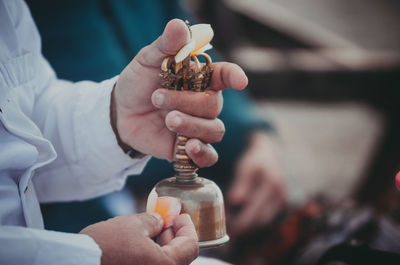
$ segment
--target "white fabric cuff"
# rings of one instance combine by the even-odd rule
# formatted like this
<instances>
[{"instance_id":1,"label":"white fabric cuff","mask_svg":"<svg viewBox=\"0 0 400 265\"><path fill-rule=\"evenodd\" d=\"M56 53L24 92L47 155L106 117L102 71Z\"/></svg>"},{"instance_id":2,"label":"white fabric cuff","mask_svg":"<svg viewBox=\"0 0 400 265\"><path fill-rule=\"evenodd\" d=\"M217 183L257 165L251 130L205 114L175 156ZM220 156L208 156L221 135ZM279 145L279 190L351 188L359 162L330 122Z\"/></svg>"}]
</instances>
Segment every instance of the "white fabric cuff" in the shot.
<instances>
[{"instance_id":1,"label":"white fabric cuff","mask_svg":"<svg viewBox=\"0 0 400 265\"><path fill-rule=\"evenodd\" d=\"M102 251L94 240L87 235L67 233L13 226L0 226L0 264L37 265L49 264L66 265L80 264L91 265L99 265L101 262L101 257Z\"/></svg>"},{"instance_id":2,"label":"white fabric cuff","mask_svg":"<svg viewBox=\"0 0 400 265\"><path fill-rule=\"evenodd\" d=\"M110 108L111 94L118 77L118 76L102 82L92 89L82 89L76 109L76 133L78 145L85 147L78 151L80 159L84 159L86 166L92 171L95 176L104 176L94 178L88 177L87 180L97 183L107 181L109 176L121 176L121 179L111 181L115 189L120 189L124 184L126 175L136 175L141 173L150 157L149 155L135 159L124 153L117 142L116 136L111 126L110 117Z\"/></svg>"},{"instance_id":3,"label":"white fabric cuff","mask_svg":"<svg viewBox=\"0 0 400 265\"><path fill-rule=\"evenodd\" d=\"M38 240L40 246L35 260L35 264L51 264L66 265L72 264L99 265L101 262L101 250L95 241L87 235L79 234L64 233L51 231L31 229L32 232Z\"/></svg>"},{"instance_id":4,"label":"white fabric cuff","mask_svg":"<svg viewBox=\"0 0 400 265\"><path fill-rule=\"evenodd\" d=\"M205 257L201 256L198 257L198 258L193 261L190 265L230 265L230 263L227 263L223 261L212 258Z\"/></svg>"}]
</instances>

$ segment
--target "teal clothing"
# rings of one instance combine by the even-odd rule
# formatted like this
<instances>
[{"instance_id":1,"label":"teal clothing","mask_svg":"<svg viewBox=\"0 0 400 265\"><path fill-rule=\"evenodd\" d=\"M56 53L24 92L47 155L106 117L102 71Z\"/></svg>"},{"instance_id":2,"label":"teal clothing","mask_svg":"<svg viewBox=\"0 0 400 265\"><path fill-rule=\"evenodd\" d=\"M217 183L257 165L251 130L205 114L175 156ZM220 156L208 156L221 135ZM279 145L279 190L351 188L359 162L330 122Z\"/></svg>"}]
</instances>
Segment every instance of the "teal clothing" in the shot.
<instances>
[{"instance_id":1,"label":"teal clothing","mask_svg":"<svg viewBox=\"0 0 400 265\"><path fill-rule=\"evenodd\" d=\"M119 74L140 49L154 41L162 32L167 22L173 18L189 19L183 12L176 1L148 0L144 1L136 0L80 0L58 1L45 0L41 1L27 1L29 5L42 37L43 53L54 68L59 78L75 81L84 80L100 81ZM226 128L226 133L222 142L213 145L218 151L220 158L216 165L199 171L199 175L212 179L223 187L227 186L233 173L233 165L243 150L248 133L255 128L271 129L270 125L259 118L246 92L241 91L225 90L224 95L224 105L220 118L224 121ZM60 231L75 232L92 223L109 218L111 215L102 202L103 197L88 201L46 205L42 206L46 228ZM156 159L152 159L141 175L129 178L127 185L131 187L138 193L146 193L161 179L173 176L172 166L169 162ZM213 59L217 57L212 53Z\"/></svg>"}]
</instances>

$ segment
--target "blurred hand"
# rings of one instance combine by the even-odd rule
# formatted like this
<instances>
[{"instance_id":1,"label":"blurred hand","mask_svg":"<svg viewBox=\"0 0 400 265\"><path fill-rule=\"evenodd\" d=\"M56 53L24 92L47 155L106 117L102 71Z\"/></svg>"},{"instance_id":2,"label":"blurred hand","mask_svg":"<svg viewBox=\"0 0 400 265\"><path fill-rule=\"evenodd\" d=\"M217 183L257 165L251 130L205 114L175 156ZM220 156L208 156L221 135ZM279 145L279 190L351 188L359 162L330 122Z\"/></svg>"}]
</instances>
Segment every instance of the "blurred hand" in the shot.
<instances>
[{"instance_id":1,"label":"blurred hand","mask_svg":"<svg viewBox=\"0 0 400 265\"><path fill-rule=\"evenodd\" d=\"M163 222L161 217L157 214L150 214L145 213L140 214L121 216L117 217L88 226L79 233L86 234L93 238L102 250L101 265L108 265L115 264L122 265L126 264L133 265L137 264L168 265L183 265L190 264L198 255L198 241L195 229L189 215L183 214L177 217L173 226L169 229L162 232ZM156 243L153 238L158 237L169 239L161 244Z\"/></svg>"},{"instance_id":2,"label":"blurred hand","mask_svg":"<svg viewBox=\"0 0 400 265\"><path fill-rule=\"evenodd\" d=\"M176 132L192 138L186 145L186 152L200 168L213 165L218 159L217 153L210 144L221 140L225 131L224 124L217 117L221 112L223 101L221 90L230 87L237 89L243 89L247 84L247 78L239 66L229 63L213 63L214 71L211 82L210 89L205 92L176 91L161 89L159 73L162 60L168 56L174 55L189 41L189 32L184 22L176 18L168 23L162 35L154 42L141 50L138 54L122 72L114 89L111 110L116 121L116 128L122 142L143 153L152 155L158 158L172 160L174 156L174 148Z\"/></svg>"},{"instance_id":3,"label":"blurred hand","mask_svg":"<svg viewBox=\"0 0 400 265\"><path fill-rule=\"evenodd\" d=\"M281 163L281 156L276 142L264 132L256 132L252 134L249 147L239 161L235 173L233 184L228 193L228 203L235 208L239 208L238 212L234 216L230 216L229 225L229 233L232 237L236 237L266 225L272 220L285 204L286 200L286 193L283 178L283 166Z\"/></svg>"}]
</instances>

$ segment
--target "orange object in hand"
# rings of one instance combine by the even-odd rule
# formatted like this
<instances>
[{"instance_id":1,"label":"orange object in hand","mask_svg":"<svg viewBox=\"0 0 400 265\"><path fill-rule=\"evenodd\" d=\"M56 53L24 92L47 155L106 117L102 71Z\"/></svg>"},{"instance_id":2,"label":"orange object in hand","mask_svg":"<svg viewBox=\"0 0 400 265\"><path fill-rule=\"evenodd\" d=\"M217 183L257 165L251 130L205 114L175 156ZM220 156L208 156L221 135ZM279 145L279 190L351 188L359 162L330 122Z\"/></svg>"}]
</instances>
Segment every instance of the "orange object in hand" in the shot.
<instances>
[{"instance_id":1,"label":"orange object in hand","mask_svg":"<svg viewBox=\"0 0 400 265\"><path fill-rule=\"evenodd\" d=\"M150 213L151 212L155 212L161 215L163 219L164 223L164 228L168 228L168 227L172 226L175 220L180 213L181 209L181 201L178 199L170 196L166 196L158 197L156 192L153 190L149 195L147 203L147 207L146 212Z\"/></svg>"}]
</instances>

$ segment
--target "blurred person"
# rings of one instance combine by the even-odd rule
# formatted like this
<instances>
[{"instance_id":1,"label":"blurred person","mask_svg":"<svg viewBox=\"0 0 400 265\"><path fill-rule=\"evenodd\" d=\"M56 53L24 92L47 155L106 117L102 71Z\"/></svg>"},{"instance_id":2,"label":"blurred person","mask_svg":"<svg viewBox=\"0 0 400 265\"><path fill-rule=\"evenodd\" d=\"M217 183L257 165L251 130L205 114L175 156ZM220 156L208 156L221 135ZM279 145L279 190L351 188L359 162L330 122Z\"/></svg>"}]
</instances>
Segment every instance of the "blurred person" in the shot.
<instances>
[{"instance_id":1,"label":"blurred person","mask_svg":"<svg viewBox=\"0 0 400 265\"><path fill-rule=\"evenodd\" d=\"M1 0L0 8L0 170L0 264L188 264L198 256L197 235L189 216L184 214L177 217L172 228L174 233L165 234L162 230L163 222L159 214L141 214L120 216L85 227L78 235L45 230L38 202L83 200L122 188L127 175L141 173L151 155L163 159L173 160L176 133L182 133L192 138L186 145L186 151L196 164L203 168L217 162L217 152L208 144L220 140L221 132L217 117L222 107L222 96L220 90L229 87L240 90L247 86L247 78L238 65L227 63L215 63L211 88L206 95L189 91L181 92L159 89L159 65L166 56L175 54L191 38L185 22L176 19L169 22L161 36L151 44L142 49L118 76L99 83L89 81L73 82L57 79L55 73L41 52L41 39L27 6L23 0ZM176 116L182 117L182 127L177 126L174 132L168 129L173 123ZM192 133L185 130L189 126L195 126L203 129ZM209 100L207 112L201 109L205 100ZM159 101L161 92L166 101ZM186 102L192 103L188 109ZM130 149L128 153L124 151L126 147Z\"/></svg>"},{"instance_id":2,"label":"blurred person","mask_svg":"<svg viewBox=\"0 0 400 265\"><path fill-rule=\"evenodd\" d=\"M55 68L61 78L79 80L87 75L93 80L102 80L112 73L117 74L127 62L127 58L133 57L141 47L153 40L162 29L164 23L174 17L187 18L188 14L184 12L177 1L161 1L157 0L145 1L84 1L43 1L30 3L35 18L44 40L43 52ZM215 166L200 170L199 175L214 180L224 191L227 204L228 232L231 237L244 236L255 229L265 227L283 207L286 199L282 167L276 133L270 123L261 119L246 92L234 93L228 90L223 92L225 105L220 116L227 129L223 141L214 145L219 154L219 161ZM121 199L131 196L125 193L101 198L92 201L58 205L43 205L46 226L50 229L73 232L78 231L87 224L121 214L117 209L124 208ZM153 186L161 179L175 175L170 162L153 158L140 176L135 176L128 179L128 185L137 195L146 196ZM67 48L67 53L58 53L59 46ZM134 207L127 205L125 211L135 211Z\"/></svg>"}]
</instances>

